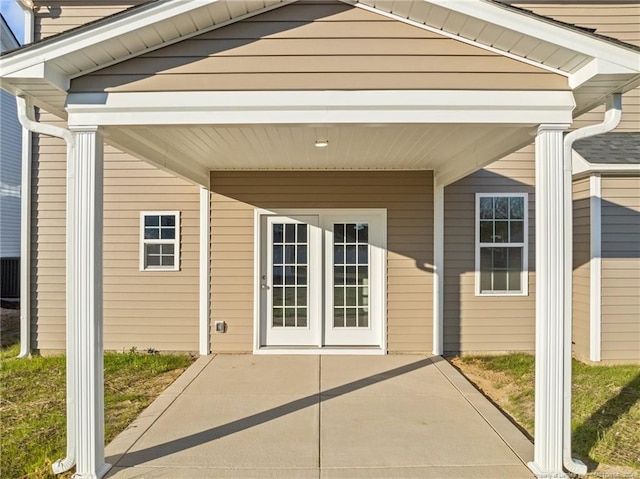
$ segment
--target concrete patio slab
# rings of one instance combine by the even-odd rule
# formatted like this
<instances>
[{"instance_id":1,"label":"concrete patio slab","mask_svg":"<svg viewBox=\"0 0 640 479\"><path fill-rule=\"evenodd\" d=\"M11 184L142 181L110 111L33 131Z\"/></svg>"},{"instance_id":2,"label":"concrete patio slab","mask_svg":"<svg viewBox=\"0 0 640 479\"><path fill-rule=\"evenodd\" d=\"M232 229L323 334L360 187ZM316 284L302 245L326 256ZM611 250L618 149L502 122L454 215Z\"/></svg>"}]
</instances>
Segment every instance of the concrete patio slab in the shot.
<instances>
[{"instance_id":1,"label":"concrete patio slab","mask_svg":"<svg viewBox=\"0 0 640 479\"><path fill-rule=\"evenodd\" d=\"M521 462L503 441L487 441L486 438L496 433L491 428L471 407L462 397L447 397L445 401L435 401L430 397L415 395L402 397L378 396L371 397L345 396L321 403L321 455L322 464L327 467L393 467L439 465L516 465ZM465 447L451 447L462 443Z\"/></svg>"},{"instance_id":2,"label":"concrete patio slab","mask_svg":"<svg viewBox=\"0 0 640 479\"><path fill-rule=\"evenodd\" d=\"M317 397L307 398L299 396L248 396L183 396L177 399L165 413L117 464L123 466L134 466L142 464L152 466L198 465L202 467L218 467L229 468L240 465L245 468L316 468L319 462L318 451L319 411Z\"/></svg>"},{"instance_id":3,"label":"concrete patio slab","mask_svg":"<svg viewBox=\"0 0 640 479\"><path fill-rule=\"evenodd\" d=\"M432 395L458 395L457 391L441 372L433 366L433 358L411 355L390 355L386 356L328 356L322 358L321 389L325 395L334 394L339 394L346 384L353 387L349 393L355 395L404 395L409 394Z\"/></svg>"},{"instance_id":4,"label":"concrete patio slab","mask_svg":"<svg viewBox=\"0 0 640 479\"><path fill-rule=\"evenodd\" d=\"M318 392L319 370L320 356L256 356L249 354L241 355L218 355L213 359L215 367L207 368L203 371L199 381L193 383L185 390L185 394L196 395L279 394L283 395L300 394L313 394ZM225 385L218 388L214 385Z\"/></svg>"},{"instance_id":5,"label":"concrete patio slab","mask_svg":"<svg viewBox=\"0 0 640 479\"><path fill-rule=\"evenodd\" d=\"M107 461L115 465L107 477L118 479L139 478L301 478L328 479L365 478L533 478L524 462L532 458L532 446L525 436L445 360L421 355L386 356L281 356L220 355L200 359L132 424L106 448Z\"/></svg>"}]
</instances>

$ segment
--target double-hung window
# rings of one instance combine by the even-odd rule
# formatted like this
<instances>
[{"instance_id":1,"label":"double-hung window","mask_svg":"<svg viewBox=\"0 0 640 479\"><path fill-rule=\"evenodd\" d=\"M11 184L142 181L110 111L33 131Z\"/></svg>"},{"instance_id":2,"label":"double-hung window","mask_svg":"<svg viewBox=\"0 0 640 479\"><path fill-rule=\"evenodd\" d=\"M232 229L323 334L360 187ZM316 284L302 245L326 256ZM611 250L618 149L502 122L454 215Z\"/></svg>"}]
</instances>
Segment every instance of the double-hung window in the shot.
<instances>
[{"instance_id":1,"label":"double-hung window","mask_svg":"<svg viewBox=\"0 0 640 479\"><path fill-rule=\"evenodd\" d=\"M476 198L476 295L527 295L527 265L528 197L527 193L509 194L493 194L477 193Z\"/></svg>"},{"instance_id":2,"label":"double-hung window","mask_svg":"<svg viewBox=\"0 0 640 479\"><path fill-rule=\"evenodd\" d=\"M179 271L179 258L180 246L179 242L180 232L180 215L178 211L166 212L142 212L140 216L140 271L153 271L157 270L168 271Z\"/></svg>"}]
</instances>

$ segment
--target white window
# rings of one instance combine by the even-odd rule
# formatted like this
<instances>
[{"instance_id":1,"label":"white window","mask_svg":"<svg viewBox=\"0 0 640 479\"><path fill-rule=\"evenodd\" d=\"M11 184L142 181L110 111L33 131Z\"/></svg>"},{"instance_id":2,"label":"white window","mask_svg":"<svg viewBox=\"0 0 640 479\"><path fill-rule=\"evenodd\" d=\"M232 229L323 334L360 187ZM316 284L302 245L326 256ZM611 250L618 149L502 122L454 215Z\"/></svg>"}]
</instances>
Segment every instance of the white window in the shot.
<instances>
[{"instance_id":1,"label":"white window","mask_svg":"<svg viewBox=\"0 0 640 479\"><path fill-rule=\"evenodd\" d=\"M509 194L493 194L477 193L476 201L476 295L526 295L528 291L528 260L527 243L528 221L528 197L527 193Z\"/></svg>"},{"instance_id":2,"label":"white window","mask_svg":"<svg viewBox=\"0 0 640 479\"><path fill-rule=\"evenodd\" d=\"M180 230L180 215L178 211L166 212L141 212L140 219L140 271L175 271L179 270L179 258L180 246L179 242Z\"/></svg>"}]
</instances>

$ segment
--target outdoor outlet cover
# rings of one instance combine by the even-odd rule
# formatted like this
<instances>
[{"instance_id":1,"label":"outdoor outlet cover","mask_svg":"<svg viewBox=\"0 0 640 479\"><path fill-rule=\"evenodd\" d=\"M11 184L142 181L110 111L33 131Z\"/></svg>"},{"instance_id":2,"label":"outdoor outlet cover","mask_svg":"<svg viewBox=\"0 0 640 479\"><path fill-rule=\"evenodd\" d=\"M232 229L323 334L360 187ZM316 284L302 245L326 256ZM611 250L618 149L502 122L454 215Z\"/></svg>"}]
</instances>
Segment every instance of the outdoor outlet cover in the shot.
<instances>
[{"instance_id":1,"label":"outdoor outlet cover","mask_svg":"<svg viewBox=\"0 0 640 479\"><path fill-rule=\"evenodd\" d=\"M217 333L225 333L226 331L226 323L223 321L215 321L214 325L216 334Z\"/></svg>"}]
</instances>

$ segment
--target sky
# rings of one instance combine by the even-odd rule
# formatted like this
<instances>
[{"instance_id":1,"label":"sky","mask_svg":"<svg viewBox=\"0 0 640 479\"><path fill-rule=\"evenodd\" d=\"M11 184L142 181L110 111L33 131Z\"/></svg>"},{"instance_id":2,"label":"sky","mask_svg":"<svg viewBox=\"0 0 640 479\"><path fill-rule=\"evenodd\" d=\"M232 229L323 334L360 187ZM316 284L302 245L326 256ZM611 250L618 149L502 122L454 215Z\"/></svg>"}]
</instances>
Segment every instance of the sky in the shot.
<instances>
[{"instance_id":1,"label":"sky","mask_svg":"<svg viewBox=\"0 0 640 479\"><path fill-rule=\"evenodd\" d=\"M17 39L22 43L24 39L24 13L14 0L0 0L0 12L12 30Z\"/></svg>"}]
</instances>

